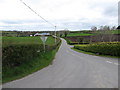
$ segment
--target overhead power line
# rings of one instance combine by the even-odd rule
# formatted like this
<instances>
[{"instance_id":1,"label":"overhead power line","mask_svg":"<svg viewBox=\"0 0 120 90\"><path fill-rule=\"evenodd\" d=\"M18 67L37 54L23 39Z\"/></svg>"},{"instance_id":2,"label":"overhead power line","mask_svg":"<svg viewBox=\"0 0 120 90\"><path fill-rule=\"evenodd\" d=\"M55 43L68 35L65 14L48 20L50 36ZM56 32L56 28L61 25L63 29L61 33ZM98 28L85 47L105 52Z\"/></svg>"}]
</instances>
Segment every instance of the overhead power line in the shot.
<instances>
[{"instance_id":1,"label":"overhead power line","mask_svg":"<svg viewBox=\"0 0 120 90\"><path fill-rule=\"evenodd\" d=\"M53 26L54 26L55 30L55 45L56 43L56 25L55 25L48 21L44 18L31 8L31 7L21 0L20 1L27 7L38 16L41 18L46 22Z\"/></svg>"},{"instance_id":2,"label":"overhead power line","mask_svg":"<svg viewBox=\"0 0 120 90\"><path fill-rule=\"evenodd\" d=\"M57 27L55 25L48 21L44 18L31 8L31 7L21 0L20 1L27 7L38 16L44 20L46 22L55 27Z\"/></svg>"}]
</instances>

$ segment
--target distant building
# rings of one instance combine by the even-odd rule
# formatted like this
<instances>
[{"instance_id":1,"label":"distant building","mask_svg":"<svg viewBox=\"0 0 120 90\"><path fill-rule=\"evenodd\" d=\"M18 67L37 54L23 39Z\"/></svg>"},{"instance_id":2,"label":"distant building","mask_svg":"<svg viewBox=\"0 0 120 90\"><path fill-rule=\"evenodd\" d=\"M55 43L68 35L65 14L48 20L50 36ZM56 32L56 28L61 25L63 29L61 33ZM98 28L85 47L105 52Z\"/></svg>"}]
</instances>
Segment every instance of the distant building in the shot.
<instances>
[{"instance_id":1,"label":"distant building","mask_svg":"<svg viewBox=\"0 0 120 90\"><path fill-rule=\"evenodd\" d=\"M50 33L37 33L35 34L33 35L35 36L50 36Z\"/></svg>"}]
</instances>

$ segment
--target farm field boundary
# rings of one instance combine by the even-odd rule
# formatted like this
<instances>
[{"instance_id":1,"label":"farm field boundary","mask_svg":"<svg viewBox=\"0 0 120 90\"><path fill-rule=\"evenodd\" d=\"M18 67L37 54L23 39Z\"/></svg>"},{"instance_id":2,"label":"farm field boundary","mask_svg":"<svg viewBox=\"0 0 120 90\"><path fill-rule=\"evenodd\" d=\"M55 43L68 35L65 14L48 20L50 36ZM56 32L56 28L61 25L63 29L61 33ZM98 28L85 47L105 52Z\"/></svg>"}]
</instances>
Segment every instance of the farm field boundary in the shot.
<instances>
[{"instance_id":1,"label":"farm field boundary","mask_svg":"<svg viewBox=\"0 0 120 90\"><path fill-rule=\"evenodd\" d=\"M4 45L2 52L3 52L2 63L3 63L2 70L3 71L2 76L2 83L4 83L9 82L14 80L19 79L26 76L43 68L51 64L52 60L53 60L56 53L59 48L60 44L61 44L61 40L59 39L57 39L57 42L55 46L54 41L54 37L49 37L47 42L46 40L47 45L46 43L46 52L42 52L44 51L43 48L43 44L42 46L41 42L36 41L35 43L35 41L31 41L31 37L30 36L30 40L26 37L29 41L30 42L24 42L24 45L22 42L20 38L18 38L19 40L18 39L19 44L14 41L9 45L8 46L7 42L2 43L7 45ZM41 38L37 37L40 38L37 40L41 41L39 39ZM12 38L14 38L13 36ZM36 36L35 38L37 38ZM24 38L23 40L25 40Z\"/></svg>"},{"instance_id":2,"label":"farm field boundary","mask_svg":"<svg viewBox=\"0 0 120 90\"><path fill-rule=\"evenodd\" d=\"M120 43L118 42L103 42L105 43L101 42L103 43L95 43L97 44L93 43L95 44L81 45L75 45L74 48L75 49L85 52L92 53L98 55L105 55L119 57L120 55L119 51L120 49Z\"/></svg>"}]
</instances>

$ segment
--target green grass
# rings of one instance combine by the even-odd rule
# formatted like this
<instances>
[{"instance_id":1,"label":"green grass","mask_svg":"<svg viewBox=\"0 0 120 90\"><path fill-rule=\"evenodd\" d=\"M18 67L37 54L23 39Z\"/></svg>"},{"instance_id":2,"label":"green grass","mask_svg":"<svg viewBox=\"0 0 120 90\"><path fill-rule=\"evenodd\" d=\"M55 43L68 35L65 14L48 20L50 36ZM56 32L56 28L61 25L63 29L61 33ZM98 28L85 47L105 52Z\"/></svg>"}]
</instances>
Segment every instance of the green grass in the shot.
<instances>
[{"instance_id":1,"label":"green grass","mask_svg":"<svg viewBox=\"0 0 120 90\"><path fill-rule=\"evenodd\" d=\"M111 30L112 34L120 34L120 30Z\"/></svg>"},{"instance_id":2,"label":"green grass","mask_svg":"<svg viewBox=\"0 0 120 90\"><path fill-rule=\"evenodd\" d=\"M35 44L41 44L42 43L40 37L3 37L2 39L2 43L3 47L5 47L11 45L22 44L26 45L24 44L32 44L30 43Z\"/></svg>"},{"instance_id":3,"label":"green grass","mask_svg":"<svg viewBox=\"0 0 120 90\"><path fill-rule=\"evenodd\" d=\"M78 44L78 42L73 42L69 39L65 38L62 38L66 40L67 44L72 45Z\"/></svg>"},{"instance_id":4,"label":"green grass","mask_svg":"<svg viewBox=\"0 0 120 90\"><path fill-rule=\"evenodd\" d=\"M46 39L46 43L47 45L51 45L55 44L55 39L52 37L48 37L47 41Z\"/></svg>"},{"instance_id":5,"label":"green grass","mask_svg":"<svg viewBox=\"0 0 120 90\"><path fill-rule=\"evenodd\" d=\"M25 44L27 45L28 44L42 44L42 42L40 38L41 37L3 37L2 39L2 43L3 47L6 47L10 45L22 44L26 45ZM54 38L50 36L49 36L46 42L47 45L53 45L54 43Z\"/></svg>"},{"instance_id":6,"label":"green grass","mask_svg":"<svg viewBox=\"0 0 120 90\"><path fill-rule=\"evenodd\" d=\"M71 33L66 36L90 36L95 34L85 33Z\"/></svg>"}]
</instances>

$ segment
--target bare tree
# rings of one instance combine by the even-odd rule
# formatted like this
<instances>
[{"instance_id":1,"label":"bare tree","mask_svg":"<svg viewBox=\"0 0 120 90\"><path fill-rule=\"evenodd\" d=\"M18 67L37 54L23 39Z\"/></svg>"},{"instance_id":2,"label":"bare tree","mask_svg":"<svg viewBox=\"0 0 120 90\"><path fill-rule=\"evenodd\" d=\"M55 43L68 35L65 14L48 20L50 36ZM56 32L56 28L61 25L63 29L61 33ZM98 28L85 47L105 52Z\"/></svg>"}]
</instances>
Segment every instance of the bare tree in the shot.
<instances>
[{"instance_id":1,"label":"bare tree","mask_svg":"<svg viewBox=\"0 0 120 90\"><path fill-rule=\"evenodd\" d=\"M62 32L64 32L64 36L67 37L67 35L71 32L67 29L66 29Z\"/></svg>"},{"instance_id":2,"label":"bare tree","mask_svg":"<svg viewBox=\"0 0 120 90\"><path fill-rule=\"evenodd\" d=\"M112 42L113 38L113 36L110 26L104 25L106 26L100 26L99 33L99 37L101 40L99 41L105 42L103 41L108 41L109 39L109 42Z\"/></svg>"},{"instance_id":3,"label":"bare tree","mask_svg":"<svg viewBox=\"0 0 120 90\"><path fill-rule=\"evenodd\" d=\"M116 26L114 26L110 29L112 30L116 30Z\"/></svg>"},{"instance_id":4,"label":"bare tree","mask_svg":"<svg viewBox=\"0 0 120 90\"><path fill-rule=\"evenodd\" d=\"M92 27L91 28L92 31L97 31L97 27L94 26Z\"/></svg>"},{"instance_id":5,"label":"bare tree","mask_svg":"<svg viewBox=\"0 0 120 90\"><path fill-rule=\"evenodd\" d=\"M106 32L107 27L105 26L100 26L99 30L98 31L98 37L99 41L105 42L104 41L106 40L104 40Z\"/></svg>"},{"instance_id":6,"label":"bare tree","mask_svg":"<svg viewBox=\"0 0 120 90\"><path fill-rule=\"evenodd\" d=\"M64 32L62 31L58 31L57 33L59 37L62 37L64 34Z\"/></svg>"},{"instance_id":7,"label":"bare tree","mask_svg":"<svg viewBox=\"0 0 120 90\"><path fill-rule=\"evenodd\" d=\"M106 30L110 30L110 26L105 25L104 27L103 25L103 30L108 31Z\"/></svg>"},{"instance_id":8,"label":"bare tree","mask_svg":"<svg viewBox=\"0 0 120 90\"><path fill-rule=\"evenodd\" d=\"M104 37L109 39L109 42L112 42L114 37L112 32L110 26L104 26L105 34L106 37ZM114 28L116 27L111 27Z\"/></svg>"},{"instance_id":9,"label":"bare tree","mask_svg":"<svg viewBox=\"0 0 120 90\"><path fill-rule=\"evenodd\" d=\"M79 37L77 38L78 44L84 43L83 42L84 37L83 39L83 37Z\"/></svg>"},{"instance_id":10,"label":"bare tree","mask_svg":"<svg viewBox=\"0 0 120 90\"><path fill-rule=\"evenodd\" d=\"M91 29L93 33L96 33L97 29L97 27L96 26L92 26ZM92 43L93 39L92 35L91 37L90 35L90 43Z\"/></svg>"}]
</instances>

